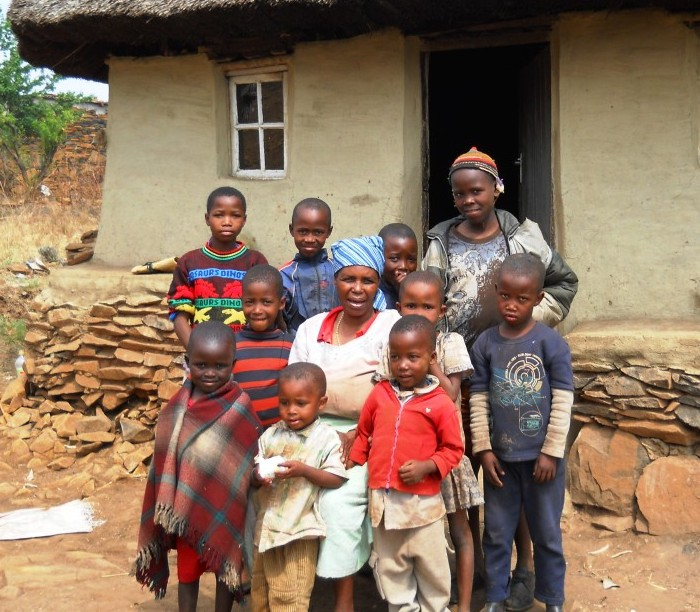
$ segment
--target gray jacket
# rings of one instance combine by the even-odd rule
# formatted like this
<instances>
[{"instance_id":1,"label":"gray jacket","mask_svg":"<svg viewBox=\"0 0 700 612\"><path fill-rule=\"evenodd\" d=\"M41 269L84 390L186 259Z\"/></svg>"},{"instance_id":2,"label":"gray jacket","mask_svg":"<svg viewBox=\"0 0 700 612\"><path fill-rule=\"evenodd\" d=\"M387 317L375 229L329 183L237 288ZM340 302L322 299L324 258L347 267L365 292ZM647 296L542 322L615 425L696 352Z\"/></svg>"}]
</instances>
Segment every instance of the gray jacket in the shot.
<instances>
[{"instance_id":1,"label":"gray jacket","mask_svg":"<svg viewBox=\"0 0 700 612\"><path fill-rule=\"evenodd\" d=\"M578 286L578 279L576 275L559 254L546 243L537 223L527 219L522 223L507 211L495 209L496 216L506 241L510 254L528 252L538 256L546 266L546 273L544 287L545 296L533 313L533 317L550 326L556 325L567 316ZM440 276L447 291L450 285L450 272L447 249L447 235L454 226L463 221L463 217L456 217L438 224L427 233L429 244L420 268L433 272Z\"/></svg>"}]
</instances>

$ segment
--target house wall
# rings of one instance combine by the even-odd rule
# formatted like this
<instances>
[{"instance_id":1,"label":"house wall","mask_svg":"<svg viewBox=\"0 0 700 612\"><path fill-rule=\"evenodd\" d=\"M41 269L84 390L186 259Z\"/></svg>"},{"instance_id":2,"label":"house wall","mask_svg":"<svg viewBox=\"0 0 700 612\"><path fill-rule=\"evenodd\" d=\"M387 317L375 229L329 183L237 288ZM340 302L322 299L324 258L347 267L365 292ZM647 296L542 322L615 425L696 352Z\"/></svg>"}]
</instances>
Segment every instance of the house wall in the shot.
<instances>
[{"instance_id":1,"label":"house wall","mask_svg":"<svg viewBox=\"0 0 700 612\"><path fill-rule=\"evenodd\" d=\"M579 292L574 303L569 327L576 321L602 319L691 317L700 314L700 168L698 147L700 134L700 37L682 24L682 18L649 11L562 16L553 39L558 107L555 176L559 247L580 278Z\"/></svg>"},{"instance_id":2,"label":"house wall","mask_svg":"<svg viewBox=\"0 0 700 612\"><path fill-rule=\"evenodd\" d=\"M374 233L385 223L401 220L420 230L421 173L420 169L421 107L419 45L404 38L397 32L391 31L344 41L299 44L288 62L288 171L286 179L267 181L231 178L227 81L221 67L209 61L204 55L146 59L115 58L110 61L110 115L103 213L95 259L104 263L124 266L178 254L201 245L209 235L203 219L207 193L220 185L231 184L242 190L248 200L248 221L242 236L265 254L274 265L290 259L295 250L287 229L293 204L306 197L321 197L331 205L334 215L334 238Z\"/></svg>"}]
</instances>

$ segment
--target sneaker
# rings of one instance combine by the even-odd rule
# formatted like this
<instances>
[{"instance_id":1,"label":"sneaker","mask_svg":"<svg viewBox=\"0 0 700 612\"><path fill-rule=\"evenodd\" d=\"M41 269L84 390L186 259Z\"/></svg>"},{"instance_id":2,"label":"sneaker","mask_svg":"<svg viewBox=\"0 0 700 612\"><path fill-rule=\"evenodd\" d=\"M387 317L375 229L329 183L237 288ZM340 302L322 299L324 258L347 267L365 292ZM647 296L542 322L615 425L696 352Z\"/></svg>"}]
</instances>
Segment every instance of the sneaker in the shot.
<instances>
[{"instance_id":1,"label":"sneaker","mask_svg":"<svg viewBox=\"0 0 700 612\"><path fill-rule=\"evenodd\" d=\"M528 570L523 570L516 568L513 572L510 584L510 593L508 597L505 601L505 609L509 612L523 612L530 609L534 604L535 573Z\"/></svg>"}]
</instances>

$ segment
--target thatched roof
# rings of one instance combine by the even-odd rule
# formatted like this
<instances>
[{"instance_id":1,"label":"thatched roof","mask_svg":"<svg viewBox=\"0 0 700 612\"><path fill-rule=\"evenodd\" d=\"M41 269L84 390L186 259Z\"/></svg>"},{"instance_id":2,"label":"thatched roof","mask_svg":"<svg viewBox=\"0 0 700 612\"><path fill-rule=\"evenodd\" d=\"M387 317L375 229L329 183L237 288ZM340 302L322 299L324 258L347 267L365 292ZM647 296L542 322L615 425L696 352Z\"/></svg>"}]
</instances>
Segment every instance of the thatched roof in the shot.
<instances>
[{"instance_id":1,"label":"thatched roof","mask_svg":"<svg viewBox=\"0 0 700 612\"><path fill-rule=\"evenodd\" d=\"M52 68L61 74L106 80L107 70L104 61L110 55L135 56L168 55L191 52L205 46L214 56L235 58L290 49L297 41L345 38L389 27L396 27L409 34L421 34L507 20L557 14L566 11L658 7L673 11L697 10L698 0L504 0L59 0L13 0L8 15L20 42L20 53L33 64Z\"/></svg>"}]
</instances>

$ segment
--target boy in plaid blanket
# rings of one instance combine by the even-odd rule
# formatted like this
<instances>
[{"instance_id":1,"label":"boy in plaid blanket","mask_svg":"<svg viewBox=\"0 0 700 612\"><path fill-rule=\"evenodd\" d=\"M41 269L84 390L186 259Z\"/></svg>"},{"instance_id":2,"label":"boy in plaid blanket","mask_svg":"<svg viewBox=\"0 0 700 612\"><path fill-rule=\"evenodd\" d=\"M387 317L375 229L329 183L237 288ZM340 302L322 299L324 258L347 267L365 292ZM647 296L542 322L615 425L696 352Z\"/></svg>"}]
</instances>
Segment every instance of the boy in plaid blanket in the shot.
<instances>
[{"instance_id":1,"label":"boy in plaid blanket","mask_svg":"<svg viewBox=\"0 0 700 612\"><path fill-rule=\"evenodd\" d=\"M186 358L192 375L159 415L153 456L145 493L134 573L138 581L147 586L159 599L165 595L169 573L166 552L177 549L178 603L180 611L196 611L200 576L207 570L217 575L215 612L229 612L235 599L242 599L243 531L248 487L261 426L247 395L231 377L235 353L235 342L232 330L222 322L210 321L195 327L189 339Z\"/></svg>"}]
</instances>

